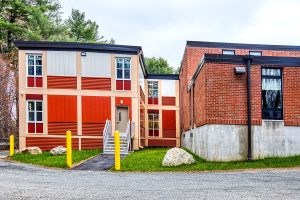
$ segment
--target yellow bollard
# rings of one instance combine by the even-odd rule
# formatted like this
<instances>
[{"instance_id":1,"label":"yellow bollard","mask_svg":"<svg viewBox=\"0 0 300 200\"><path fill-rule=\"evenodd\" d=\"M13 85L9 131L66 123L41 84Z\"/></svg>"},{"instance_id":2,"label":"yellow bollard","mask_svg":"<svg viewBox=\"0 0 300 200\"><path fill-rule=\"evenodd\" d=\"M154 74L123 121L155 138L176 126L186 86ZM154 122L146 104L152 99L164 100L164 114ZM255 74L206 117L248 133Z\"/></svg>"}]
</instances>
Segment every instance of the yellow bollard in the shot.
<instances>
[{"instance_id":1,"label":"yellow bollard","mask_svg":"<svg viewBox=\"0 0 300 200\"><path fill-rule=\"evenodd\" d=\"M71 131L67 131L66 134L66 141L67 157L67 166L70 168L72 168L72 138Z\"/></svg>"},{"instance_id":2,"label":"yellow bollard","mask_svg":"<svg viewBox=\"0 0 300 200\"><path fill-rule=\"evenodd\" d=\"M10 156L13 156L14 154L14 135L11 135L10 138Z\"/></svg>"},{"instance_id":3,"label":"yellow bollard","mask_svg":"<svg viewBox=\"0 0 300 200\"><path fill-rule=\"evenodd\" d=\"M118 171L120 170L120 133L119 131L115 131L114 135L115 149L115 170Z\"/></svg>"}]
</instances>

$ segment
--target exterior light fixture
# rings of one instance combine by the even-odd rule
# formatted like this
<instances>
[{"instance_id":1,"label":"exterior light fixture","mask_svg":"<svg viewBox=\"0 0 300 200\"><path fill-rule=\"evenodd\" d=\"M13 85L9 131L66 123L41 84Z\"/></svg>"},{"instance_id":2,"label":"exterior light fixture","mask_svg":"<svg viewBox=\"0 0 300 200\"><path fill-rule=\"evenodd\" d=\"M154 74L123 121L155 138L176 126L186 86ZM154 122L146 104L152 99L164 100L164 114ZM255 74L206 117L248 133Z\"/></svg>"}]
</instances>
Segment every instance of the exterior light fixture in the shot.
<instances>
[{"instance_id":1,"label":"exterior light fixture","mask_svg":"<svg viewBox=\"0 0 300 200\"><path fill-rule=\"evenodd\" d=\"M81 56L86 56L86 52L81 52Z\"/></svg>"},{"instance_id":2,"label":"exterior light fixture","mask_svg":"<svg viewBox=\"0 0 300 200\"><path fill-rule=\"evenodd\" d=\"M242 74L246 73L246 68L242 66L238 66L234 68L234 73L237 74Z\"/></svg>"}]
</instances>

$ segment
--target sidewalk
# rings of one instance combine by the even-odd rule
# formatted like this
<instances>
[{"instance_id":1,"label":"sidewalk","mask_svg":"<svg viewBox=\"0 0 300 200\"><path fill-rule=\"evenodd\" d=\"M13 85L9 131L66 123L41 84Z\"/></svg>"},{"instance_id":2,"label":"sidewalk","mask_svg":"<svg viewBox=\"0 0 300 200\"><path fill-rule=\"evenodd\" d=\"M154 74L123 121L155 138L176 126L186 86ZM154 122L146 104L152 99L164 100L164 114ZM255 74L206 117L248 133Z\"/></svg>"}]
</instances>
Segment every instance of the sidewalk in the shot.
<instances>
[{"instance_id":1,"label":"sidewalk","mask_svg":"<svg viewBox=\"0 0 300 200\"><path fill-rule=\"evenodd\" d=\"M0 151L0 159L3 158L7 158L5 157L9 156L9 151Z\"/></svg>"}]
</instances>

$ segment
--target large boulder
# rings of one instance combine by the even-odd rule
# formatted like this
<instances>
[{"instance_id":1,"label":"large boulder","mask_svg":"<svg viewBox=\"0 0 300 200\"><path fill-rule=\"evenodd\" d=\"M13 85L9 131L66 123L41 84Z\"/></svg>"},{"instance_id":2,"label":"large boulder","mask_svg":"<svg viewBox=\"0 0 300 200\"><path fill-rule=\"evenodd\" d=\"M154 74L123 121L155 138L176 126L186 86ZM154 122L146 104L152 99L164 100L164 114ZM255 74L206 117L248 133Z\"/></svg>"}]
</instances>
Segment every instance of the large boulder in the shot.
<instances>
[{"instance_id":1,"label":"large boulder","mask_svg":"<svg viewBox=\"0 0 300 200\"><path fill-rule=\"evenodd\" d=\"M55 155L61 155L66 153L66 148L62 146L58 146L54 148L50 151L50 154Z\"/></svg>"},{"instance_id":2,"label":"large boulder","mask_svg":"<svg viewBox=\"0 0 300 200\"><path fill-rule=\"evenodd\" d=\"M195 163L193 156L184 150L176 147L177 148L173 148L169 150L168 150L162 162L162 166L168 167L171 166L178 166L184 164L191 164Z\"/></svg>"},{"instance_id":3,"label":"large boulder","mask_svg":"<svg viewBox=\"0 0 300 200\"><path fill-rule=\"evenodd\" d=\"M25 148L21 151L22 153L33 154L42 154L42 150L38 147L29 147Z\"/></svg>"}]
</instances>

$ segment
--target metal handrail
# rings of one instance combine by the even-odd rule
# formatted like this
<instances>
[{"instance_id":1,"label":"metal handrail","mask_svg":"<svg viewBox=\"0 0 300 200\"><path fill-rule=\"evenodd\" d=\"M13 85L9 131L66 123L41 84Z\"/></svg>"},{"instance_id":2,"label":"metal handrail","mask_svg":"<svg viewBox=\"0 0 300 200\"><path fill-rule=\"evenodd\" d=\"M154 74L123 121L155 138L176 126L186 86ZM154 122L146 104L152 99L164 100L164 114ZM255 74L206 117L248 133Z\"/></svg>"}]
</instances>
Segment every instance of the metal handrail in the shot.
<instances>
[{"instance_id":1,"label":"metal handrail","mask_svg":"<svg viewBox=\"0 0 300 200\"><path fill-rule=\"evenodd\" d=\"M109 134L111 134L111 123L107 118L104 129L103 130L103 151L106 145L107 139Z\"/></svg>"},{"instance_id":2,"label":"metal handrail","mask_svg":"<svg viewBox=\"0 0 300 200\"><path fill-rule=\"evenodd\" d=\"M0 138L0 151L3 150L9 150L10 145L9 138ZM15 146L13 147L16 149L18 149L19 141L18 143L19 139L18 138L14 138L15 142L14 143Z\"/></svg>"}]
</instances>

